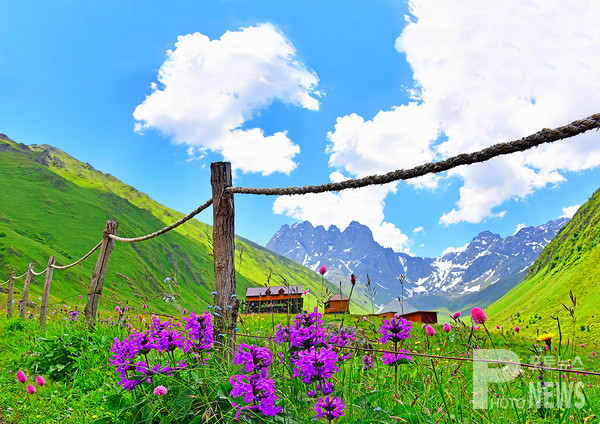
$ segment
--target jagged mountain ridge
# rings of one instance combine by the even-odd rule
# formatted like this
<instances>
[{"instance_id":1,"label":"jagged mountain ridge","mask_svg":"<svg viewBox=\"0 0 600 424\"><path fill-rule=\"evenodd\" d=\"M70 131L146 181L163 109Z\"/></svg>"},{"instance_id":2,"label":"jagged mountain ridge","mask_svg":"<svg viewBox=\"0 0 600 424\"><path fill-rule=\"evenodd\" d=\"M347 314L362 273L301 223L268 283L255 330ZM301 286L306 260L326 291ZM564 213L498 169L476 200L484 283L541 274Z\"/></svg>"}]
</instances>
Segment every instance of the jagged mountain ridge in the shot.
<instances>
[{"instance_id":1,"label":"jagged mountain ridge","mask_svg":"<svg viewBox=\"0 0 600 424\"><path fill-rule=\"evenodd\" d=\"M552 332L558 334L562 323L563 343L566 337L577 345L582 342L597 344L600 339L600 327L598 323L598 306L600 298L600 268L598 264L600 260L600 188L586 203L581 206L573 217L543 250L531 267L522 282L492 305L486 311L490 319L489 326L499 325L509 327L520 326L525 337L535 336L540 333ZM566 307L573 308L573 317L569 312ZM572 303L571 294L576 301L576 306ZM564 330L572 326L570 330Z\"/></svg>"},{"instance_id":2,"label":"jagged mountain ridge","mask_svg":"<svg viewBox=\"0 0 600 424\"><path fill-rule=\"evenodd\" d=\"M561 218L537 227L524 227L514 235L503 238L488 231L481 232L464 248L451 250L436 258L416 257L403 253L397 253L380 245L375 241L369 228L353 220L343 232L333 225L327 230L322 226L313 227L309 221L283 226L267 244L267 248L315 270L321 265L326 265L329 271L328 279L333 282L341 281L347 284L350 273L354 273L361 281L366 282L366 273L377 291L375 301L379 304L387 304L401 294L402 289L397 279L401 274L405 274L404 297L440 296L450 299L478 292L505 279L515 280L516 274L521 278L543 249L569 219Z\"/></svg>"}]
</instances>

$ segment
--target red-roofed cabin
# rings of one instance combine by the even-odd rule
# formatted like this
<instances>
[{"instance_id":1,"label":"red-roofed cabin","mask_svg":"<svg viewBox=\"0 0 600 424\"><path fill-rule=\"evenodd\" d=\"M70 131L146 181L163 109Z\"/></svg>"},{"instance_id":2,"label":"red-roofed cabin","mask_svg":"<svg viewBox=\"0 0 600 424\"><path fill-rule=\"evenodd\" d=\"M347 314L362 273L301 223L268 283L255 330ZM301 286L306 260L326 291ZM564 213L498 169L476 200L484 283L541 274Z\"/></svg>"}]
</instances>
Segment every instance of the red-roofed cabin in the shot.
<instances>
[{"instance_id":1,"label":"red-roofed cabin","mask_svg":"<svg viewBox=\"0 0 600 424\"><path fill-rule=\"evenodd\" d=\"M325 314L341 314L349 311L349 298L342 296L339 294L335 294L326 301L325 306Z\"/></svg>"},{"instance_id":2,"label":"red-roofed cabin","mask_svg":"<svg viewBox=\"0 0 600 424\"><path fill-rule=\"evenodd\" d=\"M303 285L291 285L293 286L255 287L246 288L246 313L269 313L273 312L278 313L301 313L303 306L303 300L302 296L303 290Z\"/></svg>"},{"instance_id":3,"label":"red-roofed cabin","mask_svg":"<svg viewBox=\"0 0 600 424\"><path fill-rule=\"evenodd\" d=\"M409 321L414 322L421 322L427 324L437 324L437 311L416 311L400 315L400 316Z\"/></svg>"},{"instance_id":4,"label":"red-roofed cabin","mask_svg":"<svg viewBox=\"0 0 600 424\"><path fill-rule=\"evenodd\" d=\"M414 322L419 322L427 324L437 324L437 311L417 311L404 314L397 314L401 317L409 321ZM379 317L386 318L393 318L398 312L389 311L387 312L383 312L375 315Z\"/></svg>"}]
</instances>

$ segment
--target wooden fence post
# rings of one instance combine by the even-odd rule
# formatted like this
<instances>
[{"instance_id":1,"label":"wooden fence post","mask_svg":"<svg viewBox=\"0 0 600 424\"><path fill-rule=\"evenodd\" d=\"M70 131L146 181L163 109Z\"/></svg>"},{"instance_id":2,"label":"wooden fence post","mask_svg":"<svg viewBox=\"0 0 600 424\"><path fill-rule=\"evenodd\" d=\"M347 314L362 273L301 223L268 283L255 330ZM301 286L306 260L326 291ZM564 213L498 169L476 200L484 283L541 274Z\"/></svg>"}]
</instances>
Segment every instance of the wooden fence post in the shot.
<instances>
[{"instance_id":1,"label":"wooden fence post","mask_svg":"<svg viewBox=\"0 0 600 424\"><path fill-rule=\"evenodd\" d=\"M31 281L33 277L33 269L34 263L29 263L25 278L25 280L22 294L21 299L19 303L19 308L20 318L24 318L28 301L28 297Z\"/></svg>"},{"instance_id":2,"label":"wooden fence post","mask_svg":"<svg viewBox=\"0 0 600 424\"><path fill-rule=\"evenodd\" d=\"M53 266L56 259L53 255L49 257L48 265L46 271L41 303L40 314L40 329L44 330L45 328L47 317L48 306L50 289L52 281L53 270Z\"/></svg>"},{"instance_id":3,"label":"wooden fence post","mask_svg":"<svg viewBox=\"0 0 600 424\"><path fill-rule=\"evenodd\" d=\"M106 222L107 223L103 232L103 237L96 265L92 277L86 305L84 309L84 314L87 322L90 329L93 329L95 324L99 301L102 293L103 284L110 256L114 246L114 240L108 236L116 233L118 226L118 222L110 220Z\"/></svg>"},{"instance_id":4,"label":"wooden fence post","mask_svg":"<svg viewBox=\"0 0 600 424\"><path fill-rule=\"evenodd\" d=\"M9 281L8 293L7 308L7 317L10 318L12 317L13 308L14 286L14 282L15 272L11 272L10 274Z\"/></svg>"},{"instance_id":5,"label":"wooden fence post","mask_svg":"<svg viewBox=\"0 0 600 424\"><path fill-rule=\"evenodd\" d=\"M235 345L235 331L239 306L239 301L231 295L236 294L235 262L234 199L232 194L225 192L225 188L232 186L231 162L217 162L211 164L211 178L213 205L213 244L215 291L217 292L216 301L221 310L217 313L221 316L215 316L215 341L222 343L222 334L228 334L228 346L232 349Z\"/></svg>"}]
</instances>

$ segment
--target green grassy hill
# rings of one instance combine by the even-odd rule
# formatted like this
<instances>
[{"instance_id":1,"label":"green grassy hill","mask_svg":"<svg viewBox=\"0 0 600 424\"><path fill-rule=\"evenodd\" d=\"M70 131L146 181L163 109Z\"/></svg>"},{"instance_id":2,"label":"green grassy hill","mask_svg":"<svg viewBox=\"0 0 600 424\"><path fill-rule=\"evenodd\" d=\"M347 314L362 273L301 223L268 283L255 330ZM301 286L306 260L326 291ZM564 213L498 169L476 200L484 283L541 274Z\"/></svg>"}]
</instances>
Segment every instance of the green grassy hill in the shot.
<instances>
[{"instance_id":1,"label":"green grassy hill","mask_svg":"<svg viewBox=\"0 0 600 424\"><path fill-rule=\"evenodd\" d=\"M488 315L492 324L519 325L524 333L530 335L550 331L558 334L557 322L550 317L559 317L565 341L575 331L575 340L579 343L592 339L597 343L600 339L600 265L600 190L598 190L587 203L582 206L571 220L543 250L539 257L530 268L524 281L487 309ZM570 289L578 301L575 309L576 323L562 305L571 306L569 295Z\"/></svg>"},{"instance_id":2,"label":"green grassy hill","mask_svg":"<svg viewBox=\"0 0 600 424\"><path fill-rule=\"evenodd\" d=\"M181 218L182 214L159 204L144 194L114 178L76 160L60 150L48 145L22 145L0 134L0 283L5 281L12 270L22 275L31 261L38 272L45 268L50 255L56 255L58 265L68 264L84 255L100 240L107 219L119 221L118 235L124 237L140 236L157 230ZM116 243L109 263L101 308L112 310L116 302L123 301L138 307L144 302L136 293L143 294L153 311L174 312L173 305L165 302L161 293L175 292L181 296L176 301L184 308L204 308L211 303L213 290L212 227L193 219L176 229L154 239L138 243ZM282 277L290 284L301 284L313 293L320 293L321 280L319 275L297 263L242 238L236 238L236 275L238 296L244 298L246 288L251 286L283 284ZM53 306L65 303L83 307L97 256L96 252L83 263L71 269L54 271L51 299ZM39 304L43 276L35 277L30 299ZM171 288L163 282L166 277L176 278L178 285ZM316 296L305 297L305 307L314 307ZM363 307L353 302L352 313L361 312ZM22 287L22 278L15 286L19 292ZM6 294L0 294L1 303L6 303ZM334 292L335 287L326 281L326 286Z\"/></svg>"}]
</instances>

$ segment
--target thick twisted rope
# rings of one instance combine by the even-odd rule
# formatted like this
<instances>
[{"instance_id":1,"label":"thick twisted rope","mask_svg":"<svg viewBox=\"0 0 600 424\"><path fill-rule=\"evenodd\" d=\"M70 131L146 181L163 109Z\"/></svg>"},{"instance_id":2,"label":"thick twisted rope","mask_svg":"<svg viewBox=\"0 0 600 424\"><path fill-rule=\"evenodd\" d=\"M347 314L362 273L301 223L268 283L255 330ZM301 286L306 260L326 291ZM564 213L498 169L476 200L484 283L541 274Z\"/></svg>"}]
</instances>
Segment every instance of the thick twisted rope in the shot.
<instances>
[{"instance_id":1,"label":"thick twisted rope","mask_svg":"<svg viewBox=\"0 0 600 424\"><path fill-rule=\"evenodd\" d=\"M42 275L43 274L47 271L48 268L46 267L44 270L38 273L34 271L33 272L33 268L31 271L33 275L38 276Z\"/></svg>"},{"instance_id":2,"label":"thick twisted rope","mask_svg":"<svg viewBox=\"0 0 600 424\"><path fill-rule=\"evenodd\" d=\"M26 272L21 275L17 277L13 277L13 280L16 280L21 278L26 275L27 272ZM2 285L6 284L10 281L10 277L8 280L2 283L0 283L0 285Z\"/></svg>"},{"instance_id":3,"label":"thick twisted rope","mask_svg":"<svg viewBox=\"0 0 600 424\"><path fill-rule=\"evenodd\" d=\"M96 245L85 255L76 261L68 265L62 266L55 265L55 264L51 265L53 268L58 269L67 269L77 265L82 262L90 256L100 247L102 242L101 241Z\"/></svg>"},{"instance_id":4,"label":"thick twisted rope","mask_svg":"<svg viewBox=\"0 0 600 424\"><path fill-rule=\"evenodd\" d=\"M212 198L186 216L177 221L170 225L160 230L150 234L143 236L132 238L124 238L120 237L110 234L109 237L113 240L122 242L129 243L144 241L156 237L169 231L177 227L186 222L207 208L212 204L213 200Z\"/></svg>"},{"instance_id":5,"label":"thick twisted rope","mask_svg":"<svg viewBox=\"0 0 600 424\"><path fill-rule=\"evenodd\" d=\"M536 133L515 141L500 143L473 153L463 153L438 162L433 162L417 166L413 168L397 170L381 175L373 175L358 179L353 179L340 182L301 187L271 188L229 187L224 190L229 193L271 195L294 195L344 190L350 188L358 188L373 185L379 185L401 180L413 179L427 174L443 172L462 165L467 165L486 161L494 157L527 150L540 145L572 137L592 129L600 127L600 113L584 119L574 121L570 124L554 129L543 129Z\"/></svg>"}]
</instances>

